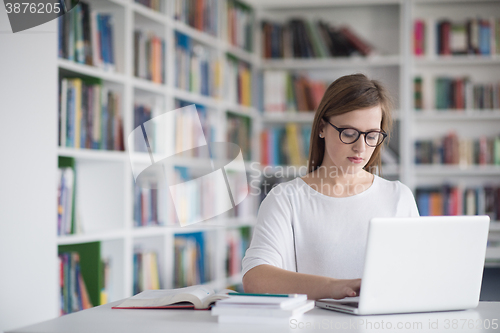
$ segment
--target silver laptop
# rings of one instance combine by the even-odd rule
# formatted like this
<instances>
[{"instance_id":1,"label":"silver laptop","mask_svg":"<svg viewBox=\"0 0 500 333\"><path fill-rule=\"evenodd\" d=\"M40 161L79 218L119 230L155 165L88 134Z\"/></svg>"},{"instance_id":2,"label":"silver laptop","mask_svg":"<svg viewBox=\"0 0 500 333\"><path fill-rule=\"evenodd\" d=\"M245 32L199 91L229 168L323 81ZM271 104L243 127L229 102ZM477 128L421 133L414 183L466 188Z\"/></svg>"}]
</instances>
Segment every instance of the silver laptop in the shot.
<instances>
[{"instance_id":1,"label":"silver laptop","mask_svg":"<svg viewBox=\"0 0 500 333\"><path fill-rule=\"evenodd\" d=\"M316 307L359 315L402 313L459 310L474 308L478 305L485 259L490 217L485 216L434 216L403 218L373 218L369 223L365 260L359 297L348 297L341 300L327 299L316 300Z\"/></svg>"}]
</instances>

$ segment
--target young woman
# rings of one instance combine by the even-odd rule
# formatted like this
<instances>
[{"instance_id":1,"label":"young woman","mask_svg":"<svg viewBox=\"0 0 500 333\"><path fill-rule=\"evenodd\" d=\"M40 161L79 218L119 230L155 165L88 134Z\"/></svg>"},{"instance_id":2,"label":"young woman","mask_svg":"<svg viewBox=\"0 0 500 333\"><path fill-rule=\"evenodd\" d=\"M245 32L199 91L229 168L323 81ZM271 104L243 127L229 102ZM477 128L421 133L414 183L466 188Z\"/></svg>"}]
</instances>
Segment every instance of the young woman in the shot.
<instances>
[{"instance_id":1,"label":"young woman","mask_svg":"<svg viewBox=\"0 0 500 333\"><path fill-rule=\"evenodd\" d=\"M307 175L275 186L268 194L261 204L256 225L250 246L243 260L243 285L246 292L269 293L296 293L307 294L309 299L331 298L338 299L359 295L369 220L374 217L406 217L419 215L415 200L409 188L398 181L388 181L375 174L381 163L380 155L383 141L389 136L392 121L390 96L380 83L361 74L340 77L328 87L316 112L313 122Z\"/></svg>"}]
</instances>

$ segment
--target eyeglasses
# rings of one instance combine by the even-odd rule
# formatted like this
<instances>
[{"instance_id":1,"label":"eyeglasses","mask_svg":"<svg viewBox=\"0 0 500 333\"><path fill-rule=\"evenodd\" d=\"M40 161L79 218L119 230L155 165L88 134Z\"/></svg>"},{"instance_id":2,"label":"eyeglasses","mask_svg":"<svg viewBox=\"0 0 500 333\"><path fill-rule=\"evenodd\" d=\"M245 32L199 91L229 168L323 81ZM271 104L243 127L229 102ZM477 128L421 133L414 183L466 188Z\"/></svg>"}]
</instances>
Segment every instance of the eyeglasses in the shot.
<instances>
[{"instance_id":1,"label":"eyeglasses","mask_svg":"<svg viewBox=\"0 0 500 333\"><path fill-rule=\"evenodd\" d=\"M342 142L346 144L352 144L356 142L359 138L361 134L364 134L364 139L366 144L371 147L376 147L382 143L387 136L385 132L380 131L376 131L362 132L352 128L339 128L329 122L327 119L323 118L323 119L336 129L339 133L339 137Z\"/></svg>"}]
</instances>

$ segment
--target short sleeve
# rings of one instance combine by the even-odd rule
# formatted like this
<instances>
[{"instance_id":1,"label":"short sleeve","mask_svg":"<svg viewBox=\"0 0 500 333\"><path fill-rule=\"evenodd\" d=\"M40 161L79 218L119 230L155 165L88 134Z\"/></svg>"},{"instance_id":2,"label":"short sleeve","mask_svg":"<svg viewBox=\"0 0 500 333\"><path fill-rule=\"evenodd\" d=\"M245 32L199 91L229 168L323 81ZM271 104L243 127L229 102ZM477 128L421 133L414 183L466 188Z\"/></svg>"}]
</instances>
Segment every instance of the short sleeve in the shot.
<instances>
[{"instance_id":1,"label":"short sleeve","mask_svg":"<svg viewBox=\"0 0 500 333\"><path fill-rule=\"evenodd\" d=\"M401 202L402 216L409 217L420 217L419 213L415 198L412 192L409 187L404 184L400 182L401 192Z\"/></svg>"},{"instance_id":2,"label":"short sleeve","mask_svg":"<svg viewBox=\"0 0 500 333\"><path fill-rule=\"evenodd\" d=\"M275 266L279 268L295 271L295 262L292 227L292 208L284 186L281 184L272 189L261 203L258 214L256 223L250 245L242 261L242 277L251 269L262 264L267 264Z\"/></svg>"}]
</instances>

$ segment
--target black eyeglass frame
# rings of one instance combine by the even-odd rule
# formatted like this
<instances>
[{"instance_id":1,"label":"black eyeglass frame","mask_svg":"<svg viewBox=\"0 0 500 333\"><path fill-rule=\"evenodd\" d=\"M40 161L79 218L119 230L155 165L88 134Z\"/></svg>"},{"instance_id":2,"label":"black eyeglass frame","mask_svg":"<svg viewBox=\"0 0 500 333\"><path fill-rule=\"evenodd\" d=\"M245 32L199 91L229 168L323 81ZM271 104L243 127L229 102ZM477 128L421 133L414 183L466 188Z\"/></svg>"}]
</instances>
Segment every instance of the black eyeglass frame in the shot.
<instances>
[{"instance_id":1,"label":"black eyeglass frame","mask_svg":"<svg viewBox=\"0 0 500 333\"><path fill-rule=\"evenodd\" d=\"M324 118L322 118L323 120L327 122L339 132L339 139L345 144L353 144L360 138L361 134L364 134L364 140L366 144L370 147L376 147L383 143L388 134L382 131L373 131L363 132L353 128L339 128L334 125ZM358 132L358 136L357 137L353 142L347 143L342 140L341 136L342 132L347 129L351 129L354 130ZM377 133L382 134L383 138L378 144L374 146L369 144L368 143L366 138L369 133L375 133L373 132Z\"/></svg>"}]
</instances>

